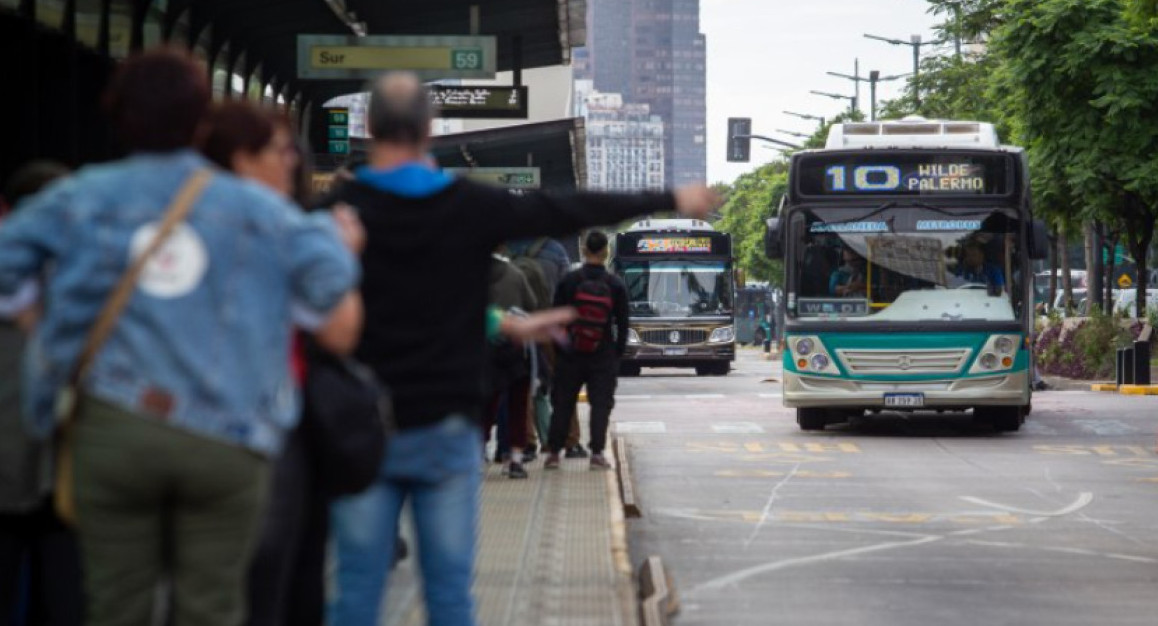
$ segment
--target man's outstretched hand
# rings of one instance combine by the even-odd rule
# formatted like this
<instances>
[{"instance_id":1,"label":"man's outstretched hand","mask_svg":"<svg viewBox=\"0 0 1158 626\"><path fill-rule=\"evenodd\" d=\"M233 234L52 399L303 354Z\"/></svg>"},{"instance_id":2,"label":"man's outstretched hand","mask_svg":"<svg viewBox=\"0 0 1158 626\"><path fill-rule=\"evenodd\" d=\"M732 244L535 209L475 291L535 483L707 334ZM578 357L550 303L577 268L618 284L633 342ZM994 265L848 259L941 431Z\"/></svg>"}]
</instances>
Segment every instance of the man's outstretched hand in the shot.
<instances>
[{"instance_id":1,"label":"man's outstretched hand","mask_svg":"<svg viewBox=\"0 0 1158 626\"><path fill-rule=\"evenodd\" d=\"M712 210L718 207L722 201L720 195L707 186L701 185L688 185L677 188L674 192L676 207L679 214L684 217L696 219L704 219L708 217Z\"/></svg>"},{"instance_id":2,"label":"man's outstretched hand","mask_svg":"<svg viewBox=\"0 0 1158 626\"><path fill-rule=\"evenodd\" d=\"M552 341L562 344L567 343L566 325L573 321L577 316L576 310L570 307L563 307L531 313L527 315L505 315L500 326L500 332L517 343L543 343Z\"/></svg>"}]
</instances>

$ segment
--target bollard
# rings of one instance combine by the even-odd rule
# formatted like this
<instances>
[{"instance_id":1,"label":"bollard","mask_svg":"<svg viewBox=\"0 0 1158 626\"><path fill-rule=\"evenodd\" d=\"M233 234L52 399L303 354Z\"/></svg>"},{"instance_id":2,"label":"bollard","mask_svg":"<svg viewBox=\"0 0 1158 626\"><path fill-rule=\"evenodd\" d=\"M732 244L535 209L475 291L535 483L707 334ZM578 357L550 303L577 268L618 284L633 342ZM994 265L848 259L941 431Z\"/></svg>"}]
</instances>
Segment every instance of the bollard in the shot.
<instances>
[{"instance_id":1,"label":"bollard","mask_svg":"<svg viewBox=\"0 0 1158 626\"><path fill-rule=\"evenodd\" d=\"M1122 373L1122 384L1129 385L1135 384L1134 369L1134 356L1135 352L1134 348L1131 347L1122 349L1123 372Z\"/></svg>"},{"instance_id":2,"label":"bollard","mask_svg":"<svg viewBox=\"0 0 1158 626\"><path fill-rule=\"evenodd\" d=\"M1150 363L1151 355L1151 347L1149 341L1136 341L1133 345L1133 357L1132 361L1133 377L1133 384L1138 385L1148 385L1152 384Z\"/></svg>"},{"instance_id":3,"label":"bollard","mask_svg":"<svg viewBox=\"0 0 1158 626\"><path fill-rule=\"evenodd\" d=\"M1125 357L1124 349L1120 348L1116 350L1115 382L1119 387L1124 383L1126 365L1124 355Z\"/></svg>"}]
</instances>

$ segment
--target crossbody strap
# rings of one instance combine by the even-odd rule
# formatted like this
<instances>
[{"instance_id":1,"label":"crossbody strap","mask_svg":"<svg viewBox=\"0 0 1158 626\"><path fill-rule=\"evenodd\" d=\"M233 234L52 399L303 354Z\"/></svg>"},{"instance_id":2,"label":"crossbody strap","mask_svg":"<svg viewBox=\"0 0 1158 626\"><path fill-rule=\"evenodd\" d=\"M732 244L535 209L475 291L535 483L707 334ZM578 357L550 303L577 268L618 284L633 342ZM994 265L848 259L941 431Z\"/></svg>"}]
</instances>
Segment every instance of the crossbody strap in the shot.
<instances>
[{"instance_id":1,"label":"crossbody strap","mask_svg":"<svg viewBox=\"0 0 1158 626\"><path fill-rule=\"evenodd\" d=\"M80 382L84 378L96 355L106 341L134 291L138 280L147 262L163 244L178 224L184 220L212 177L211 170L202 168L192 174L184 183L168 208L158 231L145 250L133 260L104 305L87 338L69 381L69 385L75 393Z\"/></svg>"}]
</instances>

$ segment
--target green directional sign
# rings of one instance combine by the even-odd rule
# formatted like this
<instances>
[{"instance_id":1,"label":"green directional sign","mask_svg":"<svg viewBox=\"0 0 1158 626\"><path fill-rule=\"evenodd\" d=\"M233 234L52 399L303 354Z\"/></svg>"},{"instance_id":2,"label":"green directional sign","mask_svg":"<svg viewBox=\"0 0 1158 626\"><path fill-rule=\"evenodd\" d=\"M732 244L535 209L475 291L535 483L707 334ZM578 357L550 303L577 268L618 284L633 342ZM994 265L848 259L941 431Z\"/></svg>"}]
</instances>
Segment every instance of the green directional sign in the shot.
<instances>
[{"instance_id":1,"label":"green directional sign","mask_svg":"<svg viewBox=\"0 0 1158 626\"><path fill-rule=\"evenodd\" d=\"M328 127L328 139L333 140L345 140L349 138L349 132L348 127L334 126Z\"/></svg>"},{"instance_id":2,"label":"green directional sign","mask_svg":"<svg viewBox=\"0 0 1158 626\"><path fill-rule=\"evenodd\" d=\"M349 154L350 150L349 142L344 140L330 140L328 143L328 152L331 154Z\"/></svg>"},{"instance_id":3,"label":"green directional sign","mask_svg":"<svg viewBox=\"0 0 1158 626\"><path fill-rule=\"evenodd\" d=\"M326 109L327 124L328 154L349 154L350 150L349 140L349 109L344 107Z\"/></svg>"},{"instance_id":4,"label":"green directional sign","mask_svg":"<svg viewBox=\"0 0 1158 626\"><path fill-rule=\"evenodd\" d=\"M495 36L458 36L442 35L408 36L399 35L385 36L299 35L297 43L298 78L310 80L325 79L370 79L386 71L403 70L415 72L425 81L449 78L494 78L498 56Z\"/></svg>"},{"instance_id":5,"label":"green directional sign","mask_svg":"<svg viewBox=\"0 0 1158 626\"><path fill-rule=\"evenodd\" d=\"M348 125L349 120L348 109L341 108L343 109L327 109L328 125Z\"/></svg>"}]
</instances>

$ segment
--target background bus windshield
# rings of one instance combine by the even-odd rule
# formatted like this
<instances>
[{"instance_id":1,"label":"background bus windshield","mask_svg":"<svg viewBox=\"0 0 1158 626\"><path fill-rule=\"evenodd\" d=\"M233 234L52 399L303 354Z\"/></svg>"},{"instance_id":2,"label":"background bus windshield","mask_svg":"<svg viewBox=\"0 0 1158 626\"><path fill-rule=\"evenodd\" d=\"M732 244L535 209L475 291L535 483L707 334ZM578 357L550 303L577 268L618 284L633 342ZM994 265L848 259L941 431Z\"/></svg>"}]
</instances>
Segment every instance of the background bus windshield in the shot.
<instances>
[{"instance_id":1,"label":"background bus windshield","mask_svg":"<svg viewBox=\"0 0 1158 626\"><path fill-rule=\"evenodd\" d=\"M644 261L619 259L617 263L619 272L626 284L630 303L630 314L635 317L665 317L728 316L732 315L732 282L730 269L724 261L694 260L652 260Z\"/></svg>"},{"instance_id":2,"label":"background bus windshield","mask_svg":"<svg viewBox=\"0 0 1158 626\"><path fill-rule=\"evenodd\" d=\"M945 211L922 208L900 207L886 210L834 208L798 211L792 218L790 271L795 277L795 305L790 312L794 317L886 321L1008 321L1020 319L1023 299L1018 223L1012 213L1001 210Z\"/></svg>"}]
</instances>

